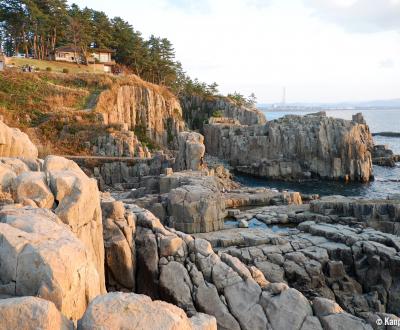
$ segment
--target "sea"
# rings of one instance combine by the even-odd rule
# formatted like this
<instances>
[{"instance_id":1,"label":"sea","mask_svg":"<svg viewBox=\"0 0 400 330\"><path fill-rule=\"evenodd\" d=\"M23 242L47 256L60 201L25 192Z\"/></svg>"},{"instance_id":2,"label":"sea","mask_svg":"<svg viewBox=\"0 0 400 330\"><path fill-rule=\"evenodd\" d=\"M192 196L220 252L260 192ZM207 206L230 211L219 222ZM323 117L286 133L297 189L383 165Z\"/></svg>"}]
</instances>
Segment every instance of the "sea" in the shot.
<instances>
[{"instance_id":1,"label":"sea","mask_svg":"<svg viewBox=\"0 0 400 330\"><path fill-rule=\"evenodd\" d=\"M389 195L394 194L400 194L400 163L396 163L396 167L392 168L378 166L374 166L374 174L375 180L368 183L351 183L324 181L288 182L269 180L241 175L237 175L236 179L240 182L248 186L255 187L266 187L279 190L298 191L305 194L319 194L320 196L333 195L354 196L368 198L385 198ZM366 121L369 126L372 133L385 132L396 132L400 133L400 109L374 109L360 110L326 110L327 116L351 120L353 113L362 112ZM396 154L400 154L400 137L390 137L374 136L374 143L387 145ZM294 111L292 112L265 110L261 108L268 120L274 120L289 114L304 115L311 112Z\"/></svg>"}]
</instances>

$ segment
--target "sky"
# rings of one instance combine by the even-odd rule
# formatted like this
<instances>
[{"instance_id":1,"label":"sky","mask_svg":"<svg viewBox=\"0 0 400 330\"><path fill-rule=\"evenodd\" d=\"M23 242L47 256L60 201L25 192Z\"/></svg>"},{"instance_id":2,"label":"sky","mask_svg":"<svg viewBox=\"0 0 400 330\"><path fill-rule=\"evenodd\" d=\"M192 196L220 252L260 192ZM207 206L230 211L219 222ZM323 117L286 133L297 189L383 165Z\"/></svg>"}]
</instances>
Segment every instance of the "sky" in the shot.
<instances>
[{"instance_id":1,"label":"sky","mask_svg":"<svg viewBox=\"0 0 400 330\"><path fill-rule=\"evenodd\" d=\"M68 2L103 11L112 17L119 16L128 21L146 37L152 34L169 39L174 44L177 58L191 77L208 83L217 82L222 94L237 91L245 95L255 92L259 103L281 102L284 88L287 102L327 102L360 101L400 98L400 0L111 0L76 0Z\"/></svg>"}]
</instances>

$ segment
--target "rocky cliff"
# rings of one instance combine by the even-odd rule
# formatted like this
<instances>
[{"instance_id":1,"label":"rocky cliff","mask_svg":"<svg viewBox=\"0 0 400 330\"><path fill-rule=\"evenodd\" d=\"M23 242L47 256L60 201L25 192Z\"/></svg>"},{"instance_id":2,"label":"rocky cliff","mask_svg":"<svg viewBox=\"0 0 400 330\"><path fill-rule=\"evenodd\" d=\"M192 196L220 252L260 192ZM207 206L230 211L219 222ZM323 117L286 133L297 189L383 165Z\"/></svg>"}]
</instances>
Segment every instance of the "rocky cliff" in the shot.
<instances>
[{"instance_id":1,"label":"rocky cliff","mask_svg":"<svg viewBox=\"0 0 400 330\"><path fill-rule=\"evenodd\" d=\"M178 133L184 130L185 126L182 116L182 110L179 101L165 88L145 82L132 75L127 81L120 81L109 89L102 92L99 97L95 112L100 113L105 125L118 124L126 129L133 130L141 141L147 139L161 146L167 146L173 144Z\"/></svg>"},{"instance_id":2,"label":"rocky cliff","mask_svg":"<svg viewBox=\"0 0 400 330\"><path fill-rule=\"evenodd\" d=\"M276 179L292 180L297 179L318 178L336 180L341 179L346 180L368 182L372 177L372 166L371 153L373 142L368 125L358 123L356 120L350 121L326 117L325 113L319 113L305 116L289 115L277 120L271 121L263 125L248 126L229 123L211 123L204 126L205 143L207 153L227 160L241 172L253 175Z\"/></svg>"},{"instance_id":3,"label":"rocky cliff","mask_svg":"<svg viewBox=\"0 0 400 330\"><path fill-rule=\"evenodd\" d=\"M187 95L180 98L185 120L192 129L200 129L203 127L203 123L216 114L220 115L224 117L238 120L241 124L246 125L264 124L266 121L265 117L262 112L261 112L255 108L237 105L232 101L225 97L213 96L209 96Z\"/></svg>"}]
</instances>

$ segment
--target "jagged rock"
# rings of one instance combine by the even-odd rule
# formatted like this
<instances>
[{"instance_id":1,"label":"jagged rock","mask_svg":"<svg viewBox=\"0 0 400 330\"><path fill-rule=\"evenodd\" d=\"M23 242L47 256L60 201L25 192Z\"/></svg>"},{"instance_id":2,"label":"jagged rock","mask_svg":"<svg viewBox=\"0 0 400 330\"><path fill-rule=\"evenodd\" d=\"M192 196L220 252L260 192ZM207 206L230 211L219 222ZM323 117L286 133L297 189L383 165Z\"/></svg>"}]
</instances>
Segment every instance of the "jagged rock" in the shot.
<instances>
[{"instance_id":1,"label":"jagged rock","mask_svg":"<svg viewBox=\"0 0 400 330\"><path fill-rule=\"evenodd\" d=\"M56 156L49 156L45 159L43 167L45 172L49 179L49 186L54 195L57 205L55 212L63 222L69 226L74 234L87 246L97 267L98 273L100 277L100 281L103 285L101 293L105 293L103 228L102 223L99 193L96 180L88 178L75 162Z\"/></svg>"},{"instance_id":2,"label":"jagged rock","mask_svg":"<svg viewBox=\"0 0 400 330\"><path fill-rule=\"evenodd\" d=\"M150 327L155 330L174 329L190 330L191 329L199 329L197 325L199 320L199 316L195 316L193 324L187 317L183 310L173 305L160 301L153 301L147 296L130 293L115 292L100 296L94 299L89 306L83 317L78 324L78 330L109 329L128 329L132 328L139 329L147 329ZM200 329L208 329L209 321L202 323L204 328L201 325ZM211 330L216 330L216 327L211 327Z\"/></svg>"},{"instance_id":3,"label":"jagged rock","mask_svg":"<svg viewBox=\"0 0 400 330\"><path fill-rule=\"evenodd\" d=\"M74 328L73 322L69 320L58 311L54 303L46 300L34 297L17 297L19 298L0 299L0 330L8 330L12 329L25 330L35 329L48 330L52 330L56 329L63 330L73 330Z\"/></svg>"},{"instance_id":4,"label":"jagged rock","mask_svg":"<svg viewBox=\"0 0 400 330\"><path fill-rule=\"evenodd\" d=\"M351 121L326 117L323 113L304 116L288 115L283 118L269 122L264 125L245 126L226 123L204 125L205 144L207 153L226 160L239 171L249 174L276 179L305 179L313 177L335 180L337 179L368 182L372 176L372 168L371 151L373 143L368 126Z\"/></svg>"},{"instance_id":5,"label":"jagged rock","mask_svg":"<svg viewBox=\"0 0 400 330\"><path fill-rule=\"evenodd\" d=\"M135 241L134 238L136 229L135 224L135 216L131 213L125 212L124 203L111 200L102 200L101 204L103 221L104 242L105 252L105 265L108 290L113 289L134 291L135 287L136 259Z\"/></svg>"},{"instance_id":6,"label":"jagged rock","mask_svg":"<svg viewBox=\"0 0 400 330\"><path fill-rule=\"evenodd\" d=\"M204 142L204 138L201 134L194 132L180 132L178 136L178 153L175 165L175 170L179 171L186 170L190 170L197 171L202 169L204 165L204 159L203 161L205 150Z\"/></svg>"},{"instance_id":7,"label":"jagged rock","mask_svg":"<svg viewBox=\"0 0 400 330\"><path fill-rule=\"evenodd\" d=\"M265 124L266 119L263 113L257 109L252 107L247 107L243 105L237 105L232 101L225 97L214 96L212 97L203 97L196 95L184 95L181 99L184 117L186 121L192 129L200 129L203 127L203 123L214 117L212 116L217 114L221 116L235 120L244 125L248 125Z\"/></svg>"},{"instance_id":8,"label":"jagged rock","mask_svg":"<svg viewBox=\"0 0 400 330\"><path fill-rule=\"evenodd\" d=\"M84 312L89 301L102 292L103 284L89 253L87 249L54 214L44 209L20 208L10 206L0 211L0 292L5 295L12 296L37 296L53 302L62 313L71 319L79 319Z\"/></svg>"},{"instance_id":9,"label":"jagged rock","mask_svg":"<svg viewBox=\"0 0 400 330\"><path fill-rule=\"evenodd\" d=\"M0 121L0 157L15 157L34 158L38 158L38 151L35 145L31 141L27 135L16 128L11 128L6 125Z\"/></svg>"}]
</instances>

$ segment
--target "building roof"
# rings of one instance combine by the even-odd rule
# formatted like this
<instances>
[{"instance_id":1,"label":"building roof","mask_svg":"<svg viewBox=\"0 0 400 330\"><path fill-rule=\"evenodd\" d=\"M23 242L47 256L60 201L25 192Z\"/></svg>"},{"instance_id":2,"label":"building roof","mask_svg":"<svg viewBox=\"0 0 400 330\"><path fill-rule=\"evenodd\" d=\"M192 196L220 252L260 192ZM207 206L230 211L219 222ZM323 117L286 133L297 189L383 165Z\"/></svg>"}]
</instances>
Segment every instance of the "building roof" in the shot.
<instances>
[{"instance_id":1,"label":"building roof","mask_svg":"<svg viewBox=\"0 0 400 330\"><path fill-rule=\"evenodd\" d=\"M55 49L56 52L81 52L81 51L80 47L76 47L73 45L64 45L66 46L62 46ZM88 52L93 53L97 52L106 53L115 53L115 50L104 48L88 48Z\"/></svg>"}]
</instances>

